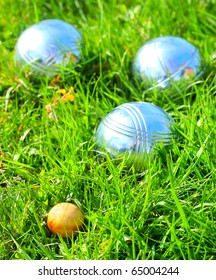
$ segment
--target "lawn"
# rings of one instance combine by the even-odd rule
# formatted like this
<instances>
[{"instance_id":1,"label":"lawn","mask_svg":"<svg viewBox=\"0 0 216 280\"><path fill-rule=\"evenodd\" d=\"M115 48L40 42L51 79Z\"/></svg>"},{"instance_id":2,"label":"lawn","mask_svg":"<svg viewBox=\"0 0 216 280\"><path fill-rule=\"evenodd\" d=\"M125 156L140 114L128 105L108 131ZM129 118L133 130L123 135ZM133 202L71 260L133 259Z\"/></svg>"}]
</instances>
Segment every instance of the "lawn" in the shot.
<instances>
[{"instance_id":1,"label":"lawn","mask_svg":"<svg viewBox=\"0 0 216 280\"><path fill-rule=\"evenodd\" d=\"M23 259L28 260L90 260L135 260L140 259L159 260L205 260L216 259L216 87L215 69L216 65L216 2L212 0L194 0L181 1L175 0L95 1L62 0L58 1L27 0L9 1L1 2L0 19L0 190L0 259L5 260ZM174 118L176 137L170 149L158 149L148 165L140 170L126 164L124 160L118 161L110 158L100 159L94 151L94 134L102 118L116 106L131 101L146 101L157 105L167 111ZM70 74L59 77L40 77L35 79L20 70L14 63L14 50L17 40L24 29L41 20L53 18L62 19L75 26L83 36L82 60ZM146 92L131 79L131 64L137 51L147 40L164 35L178 36L186 39L198 48L205 64L205 69L203 75L187 86L176 85L162 90L157 89ZM46 222L48 212L55 204L66 201L74 203L81 208L85 218L85 227L74 237L63 238L53 234L48 230Z\"/></svg>"}]
</instances>

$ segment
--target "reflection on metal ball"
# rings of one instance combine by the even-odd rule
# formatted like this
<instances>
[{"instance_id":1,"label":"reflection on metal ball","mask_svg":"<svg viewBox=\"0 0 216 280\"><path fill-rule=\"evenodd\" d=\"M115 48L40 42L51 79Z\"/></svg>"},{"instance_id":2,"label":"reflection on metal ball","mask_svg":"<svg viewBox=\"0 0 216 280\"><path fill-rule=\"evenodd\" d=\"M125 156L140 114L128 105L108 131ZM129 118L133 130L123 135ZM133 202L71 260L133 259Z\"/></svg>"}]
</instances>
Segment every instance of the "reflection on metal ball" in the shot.
<instances>
[{"instance_id":1,"label":"reflection on metal ball","mask_svg":"<svg viewBox=\"0 0 216 280\"><path fill-rule=\"evenodd\" d=\"M173 135L172 127L174 123L174 121L170 115L159 107L153 104L146 102L129 102L121 105L117 107L104 118L99 125L96 132L95 139L97 150L100 153L108 152L113 157L117 157L126 154L132 163L141 164L154 149L155 146L160 144L167 145L171 144Z\"/></svg>"},{"instance_id":2,"label":"reflection on metal ball","mask_svg":"<svg viewBox=\"0 0 216 280\"><path fill-rule=\"evenodd\" d=\"M35 24L23 31L18 40L16 45L15 52L15 60L18 65L22 67L30 69L34 72L35 71L39 74L53 75L68 71L70 67L73 67L77 62L80 57L81 38L81 34L77 30L77 29L68 23L58 19L48 19Z\"/></svg>"},{"instance_id":3,"label":"reflection on metal ball","mask_svg":"<svg viewBox=\"0 0 216 280\"><path fill-rule=\"evenodd\" d=\"M141 82L143 82L147 89L156 86L162 88L169 86L172 81L177 81L185 79L198 77L201 73L201 60L200 55L198 49L186 40L182 38L171 36L163 36L165 37L160 37L150 40L139 49L133 61L132 66L132 72L135 79Z\"/></svg>"}]
</instances>

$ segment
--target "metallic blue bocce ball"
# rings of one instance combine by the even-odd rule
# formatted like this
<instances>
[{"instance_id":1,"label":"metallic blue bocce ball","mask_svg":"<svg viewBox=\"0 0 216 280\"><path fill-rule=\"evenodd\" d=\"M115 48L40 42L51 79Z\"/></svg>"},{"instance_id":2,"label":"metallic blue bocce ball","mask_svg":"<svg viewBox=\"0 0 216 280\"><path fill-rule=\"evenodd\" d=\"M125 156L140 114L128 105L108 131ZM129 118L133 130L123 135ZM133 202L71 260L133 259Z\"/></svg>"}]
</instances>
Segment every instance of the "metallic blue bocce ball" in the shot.
<instances>
[{"instance_id":1,"label":"metallic blue bocce ball","mask_svg":"<svg viewBox=\"0 0 216 280\"><path fill-rule=\"evenodd\" d=\"M132 72L135 79L139 81L144 83L147 88L156 87L164 88L170 85L172 81L176 81L185 80L189 78L194 78L200 75L201 71L201 58L198 49L186 40L182 38L171 36L165 36L153 39L149 41L140 48L134 58L132 65Z\"/></svg>"},{"instance_id":2,"label":"metallic blue bocce ball","mask_svg":"<svg viewBox=\"0 0 216 280\"><path fill-rule=\"evenodd\" d=\"M95 139L97 150L97 152L103 154L107 152L114 158L121 156L125 153L131 163L140 164L145 161L147 155L151 154L157 144L167 145L171 144L173 136L173 131L172 129L174 122L173 118L166 112L156 105L146 102L128 102L117 107L106 116L101 122L96 130Z\"/></svg>"},{"instance_id":3,"label":"metallic blue bocce ball","mask_svg":"<svg viewBox=\"0 0 216 280\"><path fill-rule=\"evenodd\" d=\"M35 24L23 31L18 40L15 49L15 61L20 67L27 68L38 74L52 75L59 74L63 72L67 72L67 68L75 66L80 57L80 53L81 41L82 37L78 30L70 24L58 19L48 19Z\"/></svg>"}]
</instances>

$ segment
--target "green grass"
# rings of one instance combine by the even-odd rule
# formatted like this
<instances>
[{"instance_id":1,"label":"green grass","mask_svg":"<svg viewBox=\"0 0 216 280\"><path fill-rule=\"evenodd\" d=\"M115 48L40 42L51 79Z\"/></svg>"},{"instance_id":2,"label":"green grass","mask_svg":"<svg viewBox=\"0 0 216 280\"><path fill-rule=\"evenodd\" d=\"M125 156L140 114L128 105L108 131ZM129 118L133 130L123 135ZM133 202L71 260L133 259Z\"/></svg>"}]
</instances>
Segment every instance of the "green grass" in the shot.
<instances>
[{"instance_id":1,"label":"green grass","mask_svg":"<svg viewBox=\"0 0 216 280\"><path fill-rule=\"evenodd\" d=\"M98 259L102 260L117 259L162 259L166 260L197 259L216 259L216 134L215 67L216 5L215 1L180 1L176 0L156 1L149 0L123 1L73 1L65 0L45 2L41 0L27 1L10 1L1 2L0 21L0 123L0 252L0 259ZM100 162L94 152L94 133L102 118L117 105L134 100L154 103L170 113L176 122L177 139L169 150L159 149L147 168L138 172L132 167L128 167L125 163L109 159ZM48 18L60 18L74 25L82 34L84 39L83 60L74 72L53 83L52 79L42 78L36 81L32 81L17 69L14 63L14 47L19 36L26 27L36 22ZM197 81L186 88L172 87L164 90L144 93L139 86L135 86L131 80L131 62L137 51L147 40L162 35L181 36L197 46L206 62L205 74ZM85 228L74 238L64 239L51 234L47 228L46 221L47 213L53 205L64 201L75 203L82 209L85 217ZM74 102L60 102L54 107L53 118L50 118L45 105L51 104L54 98L59 97L58 88L74 93Z\"/></svg>"}]
</instances>

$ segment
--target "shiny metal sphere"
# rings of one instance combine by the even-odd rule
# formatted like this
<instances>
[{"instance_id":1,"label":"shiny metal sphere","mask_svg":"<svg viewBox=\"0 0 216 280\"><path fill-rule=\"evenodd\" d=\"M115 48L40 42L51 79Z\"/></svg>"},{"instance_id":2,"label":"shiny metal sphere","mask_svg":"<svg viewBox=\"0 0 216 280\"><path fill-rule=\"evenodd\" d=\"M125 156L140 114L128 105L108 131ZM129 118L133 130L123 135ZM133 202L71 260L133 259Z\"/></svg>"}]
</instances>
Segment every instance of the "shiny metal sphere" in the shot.
<instances>
[{"instance_id":1,"label":"shiny metal sphere","mask_svg":"<svg viewBox=\"0 0 216 280\"><path fill-rule=\"evenodd\" d=\"M199 76L201 72L201 60L200 55L198 49L186 40L182 38L171 36L166 36L162 37L159 37L149 41L143 46L139 50L136 55L132 64L132 72L135 79L141 82L144 82L144 86L149 87L156 86L162 88L169 86L172 81L177 81L185 79L192 78Z\"/></svg>"},{"instance_id":2,"label":"shiny metal sphere","mask_svg":"<svg viewBox=\"0 0 216 280\"><path fill-rule=\"evenodd\" d=\"M53 75L61 73L62 71L67 72L68 68L76 64L78 59L80 58L80 54L81 36L77 29L68 23L58 19L48 19L35 24L26 29L20 36L17 42L15 50L15 60L20 67L29 68L34 71L38 73L44 73L47 75Z\"/></svg>"},{"instance_id":3,"label":"shiny metal sphere","mask_svg":"<svg viewBox=\"0 0 216 280\"><path fill-rule=\"evenodd\" d=\"M153 150L156 145L162 144L167 145L171 144L173 134L172 127L174 121L170 115L159 107L153 104L146 102L129 102L121 105L117 107L104 118L99 125L96 132L95 139L97 150L101 154L108 152L113 157L117 157L126 154L132 163L137 163L141 164L149 153Z\"/></svg>"}]
</instances>

